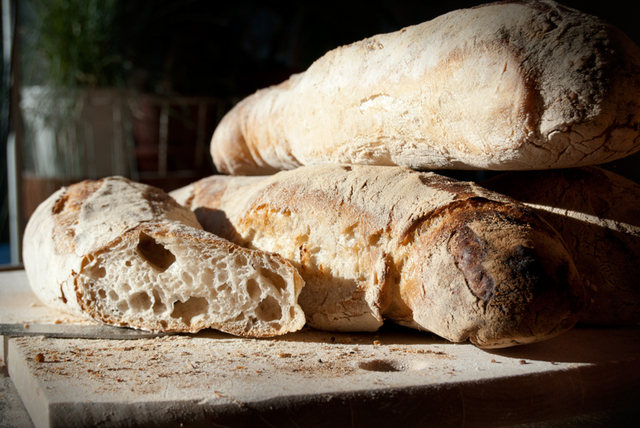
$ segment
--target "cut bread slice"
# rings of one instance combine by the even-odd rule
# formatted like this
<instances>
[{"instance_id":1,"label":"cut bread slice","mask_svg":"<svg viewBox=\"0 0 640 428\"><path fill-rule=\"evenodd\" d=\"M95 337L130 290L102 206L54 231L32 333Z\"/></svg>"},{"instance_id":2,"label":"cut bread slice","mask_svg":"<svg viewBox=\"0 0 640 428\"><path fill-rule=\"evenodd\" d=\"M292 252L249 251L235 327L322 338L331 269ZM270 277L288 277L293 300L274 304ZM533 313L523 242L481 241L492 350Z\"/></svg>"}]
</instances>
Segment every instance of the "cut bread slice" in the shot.
<instances>
[{"instance_id":1,"label":"cut bread slice","mask_svg":"<svg viewBox=\"0 0 640 428\"><path fill-rule=\"evenodd\" d=\"M159 189L118 177L111 177L97 181L85 181L60 190L40 205L29 221L25 233L23 251L25 268L34 292L47 305L111 324L162 332L195 332L205 328L213 328L239 336L260 337L274 336L298 330L305 324L305 318L297 300L304 283L294 267L278 255L240 247L202 229L192 213Z\"/></svg>"}]
</instances>

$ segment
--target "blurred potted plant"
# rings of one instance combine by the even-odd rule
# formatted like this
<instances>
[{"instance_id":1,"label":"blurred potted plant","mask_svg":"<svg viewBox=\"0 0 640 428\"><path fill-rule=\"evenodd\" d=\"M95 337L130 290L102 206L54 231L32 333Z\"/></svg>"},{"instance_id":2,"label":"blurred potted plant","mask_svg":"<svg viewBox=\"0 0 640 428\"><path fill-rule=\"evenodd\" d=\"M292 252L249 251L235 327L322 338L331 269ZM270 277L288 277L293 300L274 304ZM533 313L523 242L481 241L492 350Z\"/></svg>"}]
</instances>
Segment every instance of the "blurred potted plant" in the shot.
<instances>
[{"instance_id":1,"label":"blurred potted plant","mask_svg":"<svg viewBox=\"0 0 640 428\"><path fill-rule=\"evenodd\" d=\"M21 109L25 127L24 167L25 211L27 215L48 195L62 185L88 178L116 175L130 176L135 170L130 141L131 111L124 83L128 69L122 52L118 29L119 0L27 0L22 3L21 18L22 46L22 92Z\"/></svg>"}]
</instances>

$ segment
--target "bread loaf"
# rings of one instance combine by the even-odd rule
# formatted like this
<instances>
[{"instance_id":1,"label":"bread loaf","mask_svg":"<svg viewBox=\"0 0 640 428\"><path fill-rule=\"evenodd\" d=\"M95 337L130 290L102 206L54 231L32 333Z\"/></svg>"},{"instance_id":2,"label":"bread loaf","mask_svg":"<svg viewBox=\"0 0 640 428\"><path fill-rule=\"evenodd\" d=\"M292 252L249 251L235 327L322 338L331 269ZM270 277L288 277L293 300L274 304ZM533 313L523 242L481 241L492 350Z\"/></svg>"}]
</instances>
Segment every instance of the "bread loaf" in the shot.
<instances>
[{"instance_id":1,"label":"bread loaf","mask_svg":"<svg viewBox=\"0 0 640 428\"><path fill-rule=\"evenodd\" d=\"M612 172L596 167L584 167L553 171L512 172L501 174L481 184L519 200L534 209L561 234L572 256L585 285L586 307L580 319L584 323L612 325L639 324L640 318L640 185Z\"/></svg>"},{"instance_id":2,"label":"bread loaf","mask_svg":"<svg viewBox=\"0 0 640 428\"><path fill-rule=\"evenodd\" d=\"M216 168L222 173L256 175L312 164L333 163L399 165L421 170L452 169L521 170L559 168L598 164L629 155L640 148L640 49L619 30L598 19L550 1L507 1L454 11L427 22L391 33L378 35L328 52L303 72L280 84L259 91L241 101L224 117L212 136L211 151Z\"/></svg>"},{"instance_id":3,"label":"bread loaf","mask_svg":"<svg viewBox=\"0 0 640 428\"><path fill-rule=\"evenodd\" d=\"M304 167L266 177L212 176L172 193L177 200L191 208L204 228L243 246L279 253L298 268L306 284L298 300L307 317L307 324L318 329L346 331L376 331L386 318L407 326L430 331L454 342L469 340L482 348L502 347L542 340L560 334L576 322L582 303L583 288L574 265L558 234L530 210L510 199L472 184L398 167L320 165Z\"/></svg>"},{"instance_id":4,"label":"bread loaf","mask_svg":"<svg viewBox=\"0 0 640 428\"><path fill-rule=\"evenodd\" d=\"M256 337L279 335L302 328L306 319L296 300L304 283L296 270L279 256L242 248L203 230L192 212L181 206L161 190L118 177L111 177L96 181L84 181L59 190L41 204L30 218L24 235L23 258L30 285L38 297L49 306L111 324L163 332L193 332L210 327L236 335Z\"/></svg>"}]
</instances>

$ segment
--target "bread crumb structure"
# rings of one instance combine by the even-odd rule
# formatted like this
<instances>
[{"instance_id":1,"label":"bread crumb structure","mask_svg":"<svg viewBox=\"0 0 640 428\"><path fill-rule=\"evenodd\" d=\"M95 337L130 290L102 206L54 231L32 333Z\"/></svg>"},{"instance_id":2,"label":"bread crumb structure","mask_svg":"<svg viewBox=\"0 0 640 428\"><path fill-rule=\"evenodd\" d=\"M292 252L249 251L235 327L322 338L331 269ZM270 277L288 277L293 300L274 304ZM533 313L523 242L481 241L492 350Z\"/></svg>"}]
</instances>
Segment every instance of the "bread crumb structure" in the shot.
<instances>
[{"instance_id":1,"label":"bread crumb structure","mask_svg":"<svg viewBox=\"0 0 640 428\"><path fill-rule=\"evenodd\" d=\"M41 205L31 219L25 234L24 259L31 286L42 301L57 308L82 314L106 323L162 332L193 332L210 327L241 336L271 336L297 330L304 325L304 315L296 300L304 283L294 267L277 255L242 248L203 230L193 214L158 189L117 177L95 181L86 181L60 190Z\"/></svg>"}]
</instances>

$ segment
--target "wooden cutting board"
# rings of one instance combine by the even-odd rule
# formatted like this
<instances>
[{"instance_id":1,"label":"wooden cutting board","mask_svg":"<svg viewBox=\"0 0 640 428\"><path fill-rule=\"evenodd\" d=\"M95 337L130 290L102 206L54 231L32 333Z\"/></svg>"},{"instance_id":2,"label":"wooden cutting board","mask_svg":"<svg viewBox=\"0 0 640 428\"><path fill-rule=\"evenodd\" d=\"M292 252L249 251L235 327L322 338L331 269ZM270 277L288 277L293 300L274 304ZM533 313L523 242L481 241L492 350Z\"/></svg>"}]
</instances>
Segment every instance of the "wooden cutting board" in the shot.
<instances>
[{"instance_id":1,"label":"wooden cutting board","mask_svg":"<svg viewBox=\"0 0 640 428\"><path fill-rule=\"evenodd\" d=\"M193 335L177 335L151 339L127 340L47 339L40 337L3 338L2 354L11 377L36 427L110 426L249 426L302 427L377 426L496 427L573 417L598 412L632 408L640 402L640 328L576 328L558 338L541 343L486 352L468 344L452 344L431 334L387 325L375 334L338 334L307 329L275 339L244 339L209 330ZM0 273L0 322L43 323L88 323L44 307L30 291L23 271Z\"/></svg>"}]
</instances>

